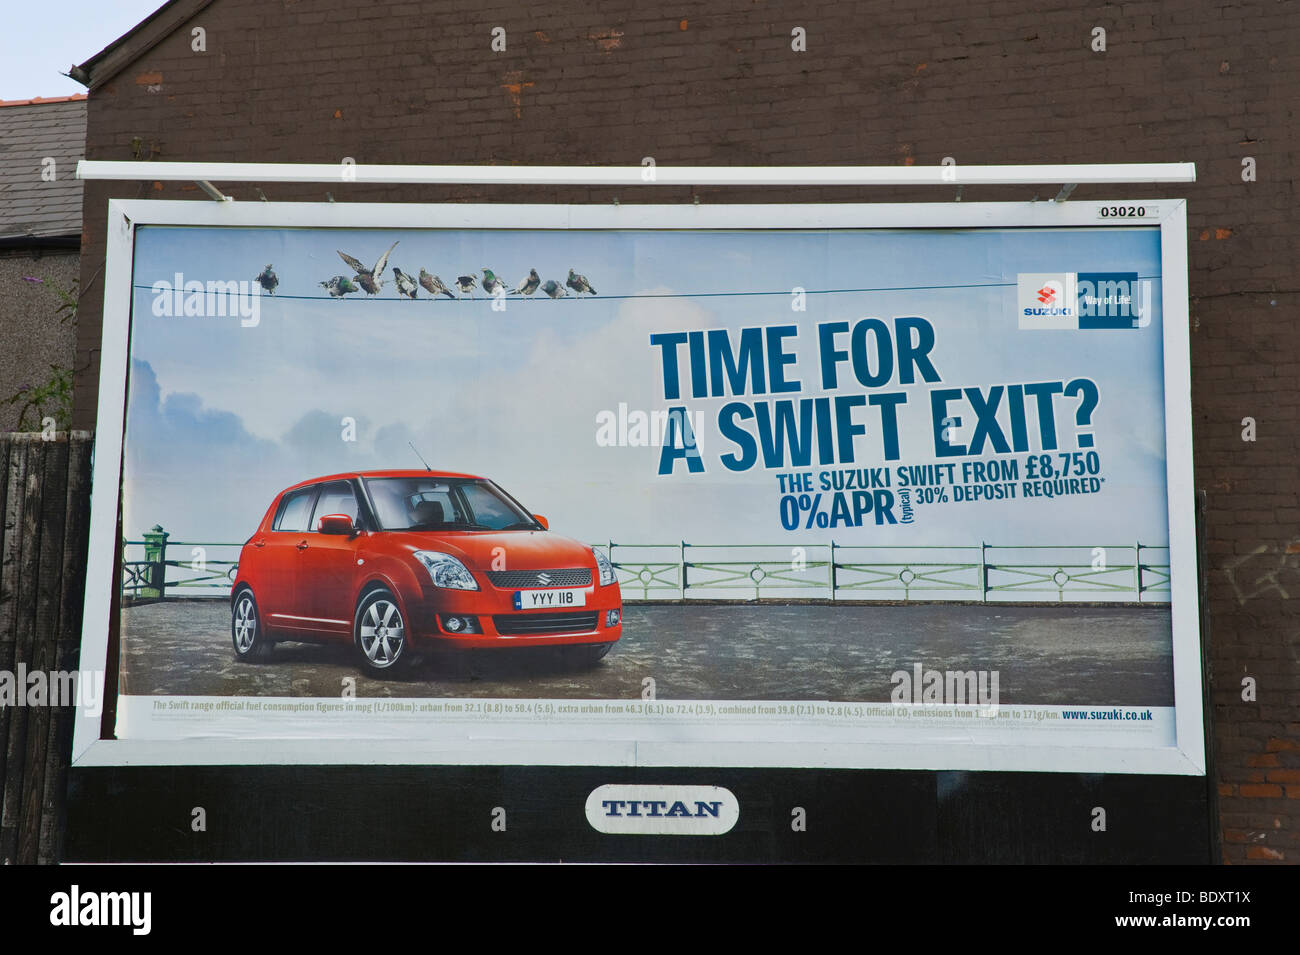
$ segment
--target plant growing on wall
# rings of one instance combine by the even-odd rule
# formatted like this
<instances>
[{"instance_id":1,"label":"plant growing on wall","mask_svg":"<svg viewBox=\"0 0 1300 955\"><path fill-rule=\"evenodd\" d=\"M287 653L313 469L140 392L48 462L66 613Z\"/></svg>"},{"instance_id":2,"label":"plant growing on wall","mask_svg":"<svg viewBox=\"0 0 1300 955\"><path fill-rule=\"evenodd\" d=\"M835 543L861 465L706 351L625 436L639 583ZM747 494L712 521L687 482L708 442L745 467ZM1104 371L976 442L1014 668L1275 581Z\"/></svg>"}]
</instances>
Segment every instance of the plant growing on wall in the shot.
<instances>
[{"instance_id":1,"label":"plant growing on wall","mask_svg":"<svg viewBox=\"0 0 1300 955\"><path fill-rule=\"evenodd\" d=\"M55 430L67 430L71 422L73 395L73 369L59 365L51 365L49 378L37 384L24 384L13 394L0 400L0 405L20 408L13 431L43 431L45 419L53 419ZM45 279L34 279L53 290L60 302L55 312L61 324L75 322L79 297L78 292L78 280L74 279L71 288L67 289Z\"/></svg>"}]
</instances>

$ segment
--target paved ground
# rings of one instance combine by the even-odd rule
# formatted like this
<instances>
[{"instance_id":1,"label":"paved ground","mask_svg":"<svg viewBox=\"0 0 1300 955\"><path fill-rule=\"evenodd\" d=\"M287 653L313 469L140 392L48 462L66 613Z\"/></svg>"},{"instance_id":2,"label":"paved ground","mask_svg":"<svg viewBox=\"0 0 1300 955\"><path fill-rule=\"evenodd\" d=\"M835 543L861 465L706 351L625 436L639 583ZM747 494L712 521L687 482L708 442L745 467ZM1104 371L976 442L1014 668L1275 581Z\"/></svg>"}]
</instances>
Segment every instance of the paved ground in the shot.
<instances>
[{"instance_id":1,"label":"paved ground","mask_svg":"<svg viewBox=\"0 0 1300 955\"><path fill-rule=\"evenodd\" d=\"M338 696L344 677L355 677L358 696L544 698L639 698L644 677L654 678L658 699L779 699L888 701L891 672L919 663L931 669L998 670L1002 703L1172 706L1173 700L1169 609L978 606L671 605L626 607L623 639L596 668L575 670L544 648L442 654L422 662L403 680L380 682L360 673L349 647L278 643L268 663L241 663L235 659L230 637L228 605L223 601L171 600L123 610L123 692L133 695L229 695Z\"/></svg>"}]
</instances>

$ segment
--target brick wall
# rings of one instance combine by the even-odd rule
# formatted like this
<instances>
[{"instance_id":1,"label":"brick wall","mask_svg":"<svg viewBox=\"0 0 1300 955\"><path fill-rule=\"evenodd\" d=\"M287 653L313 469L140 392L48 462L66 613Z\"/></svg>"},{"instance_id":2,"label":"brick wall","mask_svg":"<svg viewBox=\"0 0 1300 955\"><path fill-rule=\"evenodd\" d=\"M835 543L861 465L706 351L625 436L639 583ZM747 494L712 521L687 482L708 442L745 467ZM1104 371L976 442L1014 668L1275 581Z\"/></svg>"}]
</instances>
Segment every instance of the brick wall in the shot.
<instances>
[{"instance_id":1,"label":"brick wall","mask_svg":"<svg viewBox=\"0 0 1300 955\"><path fill-rule=\"evenodd\" d=\"M406 163L635 164L650 155L660 164L934 164L951 155L958 163L1195 161L1200 182L1172 188L1080 188L1076 198L1186 196L1189 201L1196 485L1206 492L1210 658L1225 860L1300 862L1300 675L1296 595L1300 596L1299 422L1298 231L1293 225L1300 6L1279 2L1137 2L1055 10L1029 0L996 0L974 12L950 3L836 2L682 3L670 8L626 0L527 7L501 1L347 4L337 0L218 0L90 96L87 158L235 161ZM106 201L110 197L203 198L192 185L96 182L86 187L79 360L76 428L94 427ZM338 201L436 201L450 199L609 201L611 190L322 186L263 186L273 200L323 199L327 187ZM937 191L812 189L784 192L702 189L701 201L949 200ZM646 187L624 190L621 201L689 201L691 189ZM967 189L966 200L1027 200L1028 188ZM507 51L491 53L491 29L506 29ZM206 53L190 49L193 26L206 30ZM790 49L794 27L806 30L806 53ZM1256 701L1242 701L1242 678L1257 680ZM1242 441L1244 417L1257 421L1257 441ZM1245 156L1257 163L1257 181L1241 179ZM1091 49L1096 26L1106 29L1106 51ZM227 187L239 201L256 200L252 187Z\"/></svg>"}]
</instances>

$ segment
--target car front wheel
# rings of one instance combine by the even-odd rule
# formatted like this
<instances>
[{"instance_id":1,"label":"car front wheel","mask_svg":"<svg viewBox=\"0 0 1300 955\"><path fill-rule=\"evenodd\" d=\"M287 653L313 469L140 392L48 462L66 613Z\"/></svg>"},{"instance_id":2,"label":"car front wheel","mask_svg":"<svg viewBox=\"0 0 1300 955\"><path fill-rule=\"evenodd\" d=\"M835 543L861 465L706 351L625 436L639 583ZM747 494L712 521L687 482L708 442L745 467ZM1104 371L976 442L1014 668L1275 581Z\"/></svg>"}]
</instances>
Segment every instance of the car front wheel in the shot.
<instances>
[{"instance_id":1,"label":"car front wheel","mask_svg":"<svg viewBox=\"0 0 1300 955\"><path fill-rule=\"evenodd\" d=\"M269 654L272 643L264 631L255 598L251 590L245 588L239 592L232 605L232 640L237 658L241 660L256 660L265 659Z\"/></svg>"},{"instance_id":2,"label":"car front wheel","mask_svg":"<svg viewBox=\"0 0 1300 955\"><path fill-rule=\"evenodd\" d=\"M359 604L354 625L355 642L364 668L373 675L392 675L405 668L411 655L406 623L394 596L387 589L370 592Z\"/></svg>"}]
</instances>

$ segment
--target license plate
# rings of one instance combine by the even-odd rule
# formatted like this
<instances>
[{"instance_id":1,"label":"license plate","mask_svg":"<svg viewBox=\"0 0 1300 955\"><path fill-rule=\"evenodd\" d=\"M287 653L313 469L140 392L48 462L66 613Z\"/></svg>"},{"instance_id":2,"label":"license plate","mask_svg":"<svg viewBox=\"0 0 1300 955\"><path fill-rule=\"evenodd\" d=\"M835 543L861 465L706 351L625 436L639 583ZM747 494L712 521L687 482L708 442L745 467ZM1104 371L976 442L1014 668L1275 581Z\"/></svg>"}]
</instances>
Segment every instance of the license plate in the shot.
<instances>
[{"instance_id":1,"label":"license plate","mask_svg":"<svg viewBox=\"0 0 1300 955\"><path fill-rule=\"evenodd\" d=\"M514 607L518 610L547 609L562 609L585 606L585 589L547 589L545 590L526 590L516 591L514 595Z\"/></svg>"}]
</instances>

